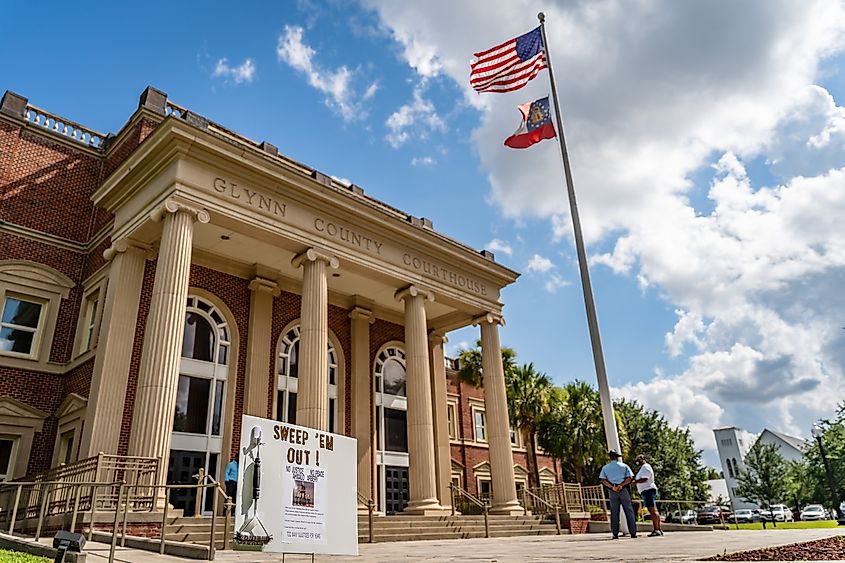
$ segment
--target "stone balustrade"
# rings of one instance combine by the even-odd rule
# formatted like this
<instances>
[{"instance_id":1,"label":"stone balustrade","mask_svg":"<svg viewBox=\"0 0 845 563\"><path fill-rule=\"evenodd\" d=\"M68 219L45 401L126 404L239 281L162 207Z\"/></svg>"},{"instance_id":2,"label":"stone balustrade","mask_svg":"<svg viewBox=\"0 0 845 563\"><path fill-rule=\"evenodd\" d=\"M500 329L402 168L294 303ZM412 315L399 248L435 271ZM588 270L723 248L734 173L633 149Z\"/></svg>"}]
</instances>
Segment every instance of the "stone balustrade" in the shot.
<instances>
[{"instance_id":1,"label":"stone balustrade","mask_svg":"<svg viewBox=\"0 0 845 563\"><path fill-rule=\"evenodd\" d=\"M24 113L24 118L29 122L49 130L54 133L62 136L74 141L93 148L100 149L106 137L106 135L85 127L77 123L46 111L31 105L27 104Z\"/></svg>"}]
</instances>

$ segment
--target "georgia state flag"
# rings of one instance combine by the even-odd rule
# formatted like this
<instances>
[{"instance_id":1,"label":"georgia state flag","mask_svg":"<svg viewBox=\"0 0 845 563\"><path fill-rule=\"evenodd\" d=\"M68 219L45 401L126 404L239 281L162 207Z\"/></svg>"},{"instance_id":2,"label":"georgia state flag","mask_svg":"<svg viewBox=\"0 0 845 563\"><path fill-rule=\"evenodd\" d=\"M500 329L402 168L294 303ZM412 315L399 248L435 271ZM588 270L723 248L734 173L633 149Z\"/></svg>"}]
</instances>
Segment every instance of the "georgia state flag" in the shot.
<instances>
[{"instance_id":1,"label":"georgia state flag","mask_svg":"<svg viewBox=\"0 0 845 563\"><path fill-rule=\"evenodd\" d=\"M522 115L522 123L515 133L505 140L504 144L511 148L527 148L541 140L555 138L556 132L550 117L549 98L545 97L532 102L519 105L518 109Z\"/></svg>"}]
</instances>

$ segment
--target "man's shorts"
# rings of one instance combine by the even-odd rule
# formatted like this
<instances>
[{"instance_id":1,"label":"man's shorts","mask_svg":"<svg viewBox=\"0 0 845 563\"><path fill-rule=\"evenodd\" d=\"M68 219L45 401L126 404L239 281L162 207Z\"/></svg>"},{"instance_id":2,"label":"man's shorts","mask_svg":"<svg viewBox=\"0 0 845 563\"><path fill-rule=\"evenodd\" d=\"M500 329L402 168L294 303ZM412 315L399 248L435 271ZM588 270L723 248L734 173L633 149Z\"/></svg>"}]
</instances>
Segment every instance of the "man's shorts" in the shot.
<instances>
[{"instance_id":1,"label":"man's shorts","mask_svg":"<svg viewBox=\"0 0 845 563\"><path fill-rule=\"evenodd\" d=\"M643 503L646 508L656 507L657 489L652 488L644 491L640 493L643 499Z\"/></svg>"}]
</instances>

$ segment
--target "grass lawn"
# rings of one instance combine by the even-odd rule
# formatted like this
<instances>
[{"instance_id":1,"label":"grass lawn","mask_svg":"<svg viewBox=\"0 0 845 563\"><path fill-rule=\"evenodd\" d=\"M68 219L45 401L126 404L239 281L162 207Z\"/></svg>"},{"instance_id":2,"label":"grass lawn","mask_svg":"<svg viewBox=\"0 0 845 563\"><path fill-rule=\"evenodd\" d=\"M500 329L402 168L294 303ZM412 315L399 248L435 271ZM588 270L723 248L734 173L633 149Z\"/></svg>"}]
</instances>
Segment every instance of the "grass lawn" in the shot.
<instances>
[{"instance_id":1,"label":"grass lawn","mask_svg":"<svg viewBox=\"0 0 845 563\"><path fill-rule=\"evenodd\" d=\"M778 522L775 528L771 522L766 522L766 529L801 529L824 528L834 528L838 526L836 520L830 520L826 521L820 521ZM738 524L740 530L763 530L762 522L750 524ZM728 529L732 530L736 530L736 525L730 522Z\"/></svg>"},{"instance_id":2,"label":"grass lawn","mask_svg":"<svg viewBox=\"0 0 845 563\"><path fill-rule=\"evenodd\" d=\"M37 556L26 553L0 549L0 563L51 563L52 559Z\"/></svg>"}]
</instances>

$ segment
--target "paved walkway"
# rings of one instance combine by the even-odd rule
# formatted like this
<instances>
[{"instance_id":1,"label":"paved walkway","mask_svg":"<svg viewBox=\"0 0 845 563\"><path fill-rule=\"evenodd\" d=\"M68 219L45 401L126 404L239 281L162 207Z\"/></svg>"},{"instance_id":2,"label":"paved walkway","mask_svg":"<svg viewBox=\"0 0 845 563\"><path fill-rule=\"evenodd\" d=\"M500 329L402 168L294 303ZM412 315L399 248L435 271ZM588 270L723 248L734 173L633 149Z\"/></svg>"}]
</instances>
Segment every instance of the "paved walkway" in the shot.
<instances>
[{"instance_id":1,"label":"paved walkway","mask_svg":"<svg viewBox=\"0 0 845 563\"><path fill-rule=\"evenodd\" d=\"M359 557L317 555L315 562L328 563L351 561L366 563L451 563L460 562L483 563L507 563L569 561L593 562L600 561L697 561L717 554L806 541L837 535L845 535L845 528L834 529L809 529L750 531L676 532L663 537L611 540L608 535L600 534L408 542L361 544ZM118 548L116 560L122 563L184 563L189 560L134 550ZM282 555L248 552L217 551L216 562L280 562ZM109 545L92 542L86 545L89 563L101 563L108 560ZM311 556L297 555L286 555L285 563L303 563L311 560Z\"/></svg>"}]
</instances>

